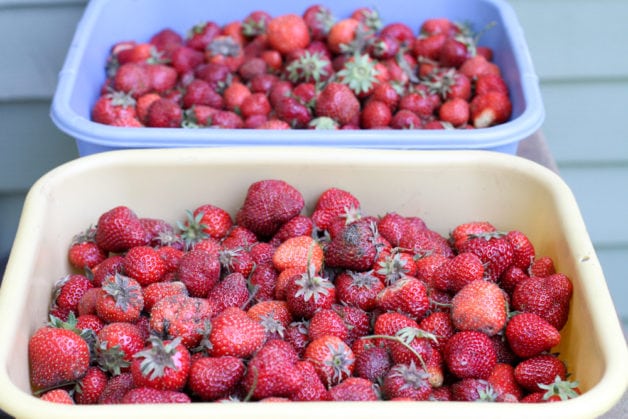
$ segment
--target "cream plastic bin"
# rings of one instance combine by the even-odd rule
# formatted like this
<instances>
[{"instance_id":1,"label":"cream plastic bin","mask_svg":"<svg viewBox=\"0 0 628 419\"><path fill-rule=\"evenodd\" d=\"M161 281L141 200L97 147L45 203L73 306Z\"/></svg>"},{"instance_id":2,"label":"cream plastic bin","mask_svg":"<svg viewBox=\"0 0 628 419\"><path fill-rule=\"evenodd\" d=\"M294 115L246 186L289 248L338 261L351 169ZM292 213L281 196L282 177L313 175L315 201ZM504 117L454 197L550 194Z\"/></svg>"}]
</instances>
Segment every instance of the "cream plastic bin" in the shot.
<instances>
[{"instance_id":1,"label":"cream plastic bin","mask_svg":"<svg viewBox=\"0 0 628 419\"><path fill-rule=\"evenodd\" d=\"M83 157L60 166L39 179L28 194L0 294L0 409L16 417L81 418L142 417L286 418L357 417L433 418L596 417L611 409L628 387L628 354L626 343L598 260L572 192L556 174L533 162L503 153L480 151L347 150L319 148L237 148L165 149L112 151ZM583 395L570 401L544 404L513 404L450 402L356 402L238 403L174 405L131 405L83 406L52 405L29 394L27 344L29 336L45 322L52 284L69 271L66 251L73 235L92 223L103 212L117 205L126 204L142 216L161 217L174 222L184 217L185 210L209 202L233 212L240 206L250 183L266 178L282 178L302 191L310 211L319 193L331 186L347 189L359 198L366 213L383 214L388 210L423 217L430 227L445 235L457 224L472 220L489 220L501 229L520 229L529 235L539 254L553 257L557 269L570 277L575 285L569 321L563 330L559 352L583 390Z\"/></svg>"}]
</instances>

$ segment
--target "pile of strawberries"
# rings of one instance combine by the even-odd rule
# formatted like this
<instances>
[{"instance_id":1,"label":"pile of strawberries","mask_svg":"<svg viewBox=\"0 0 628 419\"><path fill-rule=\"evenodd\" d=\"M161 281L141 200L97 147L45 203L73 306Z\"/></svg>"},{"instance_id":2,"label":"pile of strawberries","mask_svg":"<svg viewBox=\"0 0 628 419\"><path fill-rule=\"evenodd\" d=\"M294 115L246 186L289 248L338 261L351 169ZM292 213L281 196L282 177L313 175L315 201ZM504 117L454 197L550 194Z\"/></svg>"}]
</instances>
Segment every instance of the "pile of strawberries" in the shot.
<instances>
[{"instance_id":1,"label":"pile of strawberries","mask_svg":"<svg viewBox=\"0 0 628 419\"><path fill-rule=\"evenodd\" d=\"M573 292L570 278L556 272L551 258L535 254L534 246L520 230L500 232L487 221L475 221L455 226L447 238L429 228L421 218L389 212L382 216L364 214L357 197L344 190L332 187L320 193L312 213L304 216L305 201L300 191L283 180L267 179L251 184L235 216L209 203L190 211L174 225L162 219L138 217L128 206L117 206L100 215L95 226L78 235L69 248L68 258L75 271L58 282L50 308L50 323L35 331L28 344L32 391L44 399L64 403L88 404L200 402L204 401L475 400L501 402L542 402L568 399L579 395L578 383L569 380L565 364L551 349L559 344Z\"/></svg>"},{"instance_id":2,"label":"pile of strawberries","mask_svg":"<svg viewBox=\"0 0 628 419\"><path fill-rule=\"evenodd\" d=\"M112 46L107 63L106 80L92 109L92 120L102 124L131 127L196 127L276 129L408 129L483 128L507 122L512 112L509 91L499 68L493 61L493 49L478 45L478 36L467 26L439 17L424 20L417 32L405 24L397 22L384 25L375 9L367 7L358 8L348 17L338 19L326 6L312 5L300 15L292 13L273 17L265 11L253 11L243 19L222 25L209 21L196 25L184 36L169 28L162 29L146 41L121 41Z\"/></svg>"}]
</instances>

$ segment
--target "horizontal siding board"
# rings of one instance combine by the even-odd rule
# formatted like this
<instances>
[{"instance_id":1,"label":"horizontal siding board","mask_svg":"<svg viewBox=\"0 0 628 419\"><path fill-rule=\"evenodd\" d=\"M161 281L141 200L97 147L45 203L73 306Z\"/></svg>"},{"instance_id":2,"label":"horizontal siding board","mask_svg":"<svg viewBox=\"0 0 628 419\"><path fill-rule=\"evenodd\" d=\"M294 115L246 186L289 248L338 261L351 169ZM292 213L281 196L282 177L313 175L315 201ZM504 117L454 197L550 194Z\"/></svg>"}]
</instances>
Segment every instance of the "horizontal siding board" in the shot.
<instances>
[{"instance_id":1,"label":"horizontal siding board","mask_svg":"<svg viewBox=\"0 0 628 419\"><path fill-rule=\"evenodd\" d=\"M569 164L584 163L593 164L614 163L628 163L628 130L626 126L627 111L626 100L628 96L628 81L624 82L566 83L542 83L541 88L546 114L543 129L550 148L559 164Z\"/></svg>"},{"instance_id":2,"label":"horizontal siding board","mask_svg":"<svg viewBox=\"0 0 628 419\"><path fill-rule=\"evenodd\" d=\"M50 98L54 92L58 75L64 60L77 24L85 8L80 4L63 4L57 7L28 7L0 9L0 44L0 56L11 58L3 60L3 64L0 68L0 102L12 99Z\"/></svg>"},{"instance_id":3,"label":"horizontal siding board","mask_svg":"<svg viewBox=\"0 0 628 419\"><path fill-rule=\"evenodd\" d=\"M78 157L75 140L56 129L49 116L50 102L24 102L22 103L0 103L0 125L2 129L0 145L0 192L9 192L22 191L29 188L33 182L46 172L54 167L74 158Z\"/></svg>"},{"instance_id":4,"label":"horizontal siding board","mask_svg":"<svg viewBox=\"0 0 628 419\"><path fill-rule=\"evenodd\" d=\"M628 15L628 2L623 0L509 0L524 31L536 71L542 80L585 78L615 78L628 79L628 60L626 52L626 19Z\"/></svg>"},{"instance_id":5,"label":"horizontal siding board","mask_svg":"<svg viewBox=\"0 0 628 419\"><path fill-rule=\"evenodd\" d=\"M577 201L584 220L594 245L607 246L628 246L628 222L626 222L628 211L628 167L603 167L567 167L559 168L562 177L571 189Z\"/></svg>"}]
</instances>

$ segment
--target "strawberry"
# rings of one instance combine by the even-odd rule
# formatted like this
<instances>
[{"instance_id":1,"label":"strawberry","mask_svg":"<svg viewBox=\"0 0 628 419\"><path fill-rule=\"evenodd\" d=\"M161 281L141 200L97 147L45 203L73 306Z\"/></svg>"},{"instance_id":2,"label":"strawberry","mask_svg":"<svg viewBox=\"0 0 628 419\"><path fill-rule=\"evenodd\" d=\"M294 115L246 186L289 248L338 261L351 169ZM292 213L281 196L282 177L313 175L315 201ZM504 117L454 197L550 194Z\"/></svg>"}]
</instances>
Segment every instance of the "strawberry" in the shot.
<instances>
[{"instance_id":1,"label":"strawberry","mask_svg":"<svg viewBox=\"0 0 628 419\"><path fill-rule=\"evenodd\" d=\"M489 377L491 372L497 363L497 355L490 339L486 334L476 331L459 331L450 338L445 346L443 354L448 369L458 378L476 378L485 379Z\"/></svg>"},{"instance_id":2,"label":"strawberry","mask_svg":"<svg viewBox=\"0 0 628 419\"><path fill-rule=\"evenodd\" d=\"M317 273L321 270L323 262L323 249L312 237L303 235L289 238L282 242L276 249L272 257L273 266L279 271L281 271L292 268L296 268L305 271L310 267Z\"/></svg>"},{"instance_id":3,"label":"strawberry","mask_svg":"<svg viewBox=\"0 0 628 419\"><path fill-rule=\"evenodd\" d=\"M83 314L76 317L76 328L79 330L89 329L96 334L105 326L105 322L96 315L94 314Z\"/></svg>"},{"instance_id":4,"label":"strawberry","mask_svg":"<svg viewBox=\"0 0 628 419\"><path fill-rule=\"evenodd\" d=\"M272 258L275 251L275 246L269 243L265 242L259 242L251 246L249 253L256 267L262 265L272 266Z\"/></svg>"},{"instance_id":5,"label":"strawberry","mask_svg":"<svg viewBox=\"0 0 628 419\"><path fill-rule=\"evenodd\" d=\"M364 378L372 382L377 382L383 379L393 365L389 352L382 346L370 345L358 353L353 349L356 356L354 374L359 377Z\"/></svg>"},{"instance_id":6,"label":"strawberry","mask_svg":"<svg viewBox=\"0 0 628 419\"><path fill-rule=\"evenodd\" d=\"M302 17L295 14L286 14L274 18L268 23L266 32L268 37L268 42L269 46L284 55L306 47L311 41L308 27L305 21Z\"/></svg>"},{"instance_id":7,"label":"strawberry","mask_svg":"<svg viewBox=\"0 0 628 419\"><path fill-rule=\"evenodd\" d=\"M302 215L298 215L293 218L282 225L269 242L271 245L276 246L288 239L292 237L303 236L311 236L313 231L313 222L310 217Z\"/></svg>"},{"instance_id":8,"label":"strawberry","mask_svg":"<svg viewBox=\"0 0 628 419\"><path fill-rule=\"evenodd\" d=\"M435 338L429 342L438 350L442 351L447 341L455 332L454 326L448 313L442 312L432 312L421 320L419 324L419 329L431 334Z\"/></svg>"},{"instance_id":9,"label":"strawberry","mask_svg":"<svg viewBox=\"0 0 628 419\"><path fill-rule=\"evenodd\" d=\"M465 75L471 79L476 79L476 87L477 85L477 80L483 76L489 74L496 75L500 75L501 71L497 65L491 62L485 57L483 55L477 54L477 55L467 58L462 64L459 69L460 73Z\"/></svg>"},{"instance_id":10,"label":"strawberry","mask_svg":"<svg viewBox=\"0 0 628 419\"><path fill-rule=\"evenodd\" d=\"M317 372L323 383L329 388L339 383L348 377L351 376L354 368L355 357L350 347L336 336L328 335L324 335L308 343L304 353L304 359L313 363Z\"/></svg>"},{"instance_id":11,"label":"strawberry","mask_svg":"<svg viewBox=\"0 0 628 419\"><path fill-rule=\"evenodd\" d=\"M514 378L519 385L528 391L533 392L541 390L540 385L548 385L553 383L558 376L561 380L565 380L567 374L565 364L554 355L546 354L541 354L524 360L518 363L514 370Z\"/></svg>"},{"instance_id":12,"label":"strawberry","mask_svg":"<svg viewBox=\"0 0 628 419\"><path fill-rule=\"evenodd\" d=\"M372 267L377 255L377 249L375 244L376 238L376 225L372 220L366 219L361 219L345 226L332 240L325 249L325 261L327 266L362 271L368 270Z\"/></svg>"},{"instance_id":13,"label":"strawberry","mask_svg":"<svg viewBox=\"0 0 628 419\"><path fill-rule=\"evenodd\" d=\"M174 89L177 83L178 74L175 69L168 65L158 63L149 65L148 64L147 68L151 89L159 94L165 94Z\"/></svg>"},{"instance_id":14,"label":"strawberry","mask_svg":"<svg viewBox=\"0 0 628 419\"><path fill-rule=\"evenodd\" d=\"M364 105L361 115L360 125L362 128L369 129L384 127L388 127L392 120L392 113L389 107L383 102L375 100L370 100Z\"/></svg>"},{"instance_id":15,"label":"strawberry","mask_svg":"<svg viewBox=\"0 0 628 419\"><path fill-rule=\"evenodd\" d=\"M304 199L300 192L292 186L284 181L280 180L269 179L256 182L249 186L243 205L237 213L236 218L236 222L261 237L271 237L283 224L299 214L304 206Z\"/></svg>"},{"instance_id":16,"label":"strawberry","mask_svg":"<svg viewBox=\"0 0 628 419\"><path fill-rule=\"evenodd\" d=\"M460 252L469 252L477 255L485 266L485 275L487 279L494 282L498 280L499 276L512 264L514 251L511 243L500 233L487 233L474 236L462 244L459 249Z\"/></svg>"},{"instance_id":17,"label":"strawberry","mask_svg":"<svg viewBox=\"0 0 628 419\"><path fill-rule=\"evenodd\" d=\"M417 271L416 278L423 280L427 284L429 288L435 288L434 275L441 265L442 265L450 259L446 256L439 253L427 253L427 254L415 256L415 266Z\"/></svg>"},{"instance_id":18,"label":"strawberry","mask_svg":"<svg viewBox=\"0 0 628 419\"><path fill-rule=\"evenodd\" d=\"M139 387L129 390L122 398L120 403L127 404L144 404L167 403L191 403L190 397L186 394L180 391L163 390L145 387Z\"/></svg>"},{"instance_id":19,"label":"strawberry","mask_svg":"<svg viewBox=\"0 0 628 419\"><path fill-rule=\"evenodd\" d=\"M213 318L211 324L211 331L209 335L209 340L212 346L212 352L213 356L221 356L225 355L236 356L240 358L247 358L261 348L266 338L266 333L263 326L249 317L242 309L235 307L229 307Z\"/></svg>"},{"instance_id":20,"label":"strawberry","mask_svg":"<svg viewBox=\"0 0 628 419\"><path fill-rule=\"evenodd\" d=\"M380 399L379 395L373 382L363 378L357 377L348 377L347 379L329 389L329 393L331 400L336 401L376 401Z\"/></svg>"},{"instance_id":21,"label":"strawberry","mask_svg":"<svg viewBox=\"0 0 628 419\"><path fill-rule=\"evenodd\" d=\"M353 123L357 123L359 119L360 108L360 104L357 98L351 89L344 84L335 82L329 82L321 92L316 102L315 111L316 116L325 116L333 119L342 125Z\"/></svg>"},{"instance_id":22,"label":"strawberry","mask_svg":"<svg viewBox=\"0 0 628 419\"><path fill-rule=\"evenodd\" d=\"M192 297L199 297L206 298L209 292L218 282L220 278L221 268L219 259L217 254L212 254L200 249L194 249L182 255L176 274L179 281L183 282Z\"/></svg>"},{"instance_id":23,"label":"strawberry","mask_svg":"<svg viewBox=\"0 0 628 419\"><path fill-rule=\"evenodd\" d=\"M533 313L528 313L524 312L516 314L509 320L505 331L505 335L511 349L517 356L525 358L537 355L554 347L560 342L561 335L555 327L541 317Z\"/></svg>"},{"instance_id":24,"label":"strawberry","mask_svg":"<svg viewBox=\"0 0 628 419\"><path fill-rule=\"evenodd\" d=\"M262 325L268 338L283 338L286 329L292 320L292 315L286 302L279 300L267 300L265 301L261 301L250 307L247 311L248 316Z\"/></svg>"},{"instance_id":25,"label":"strawberry","mask_svg":"<svg viewBox=\"0 0 628 419\"><path fill-rule=\"evenodd\" d=\"M470 283L478 280L482 280L484 276L484 266L479 256L474 253L468 252L462 252L441 264L434 271L429 282L431 286L439 290L451 292L455 293L461 290L465 286Z\"/></svg>"},{"instance_id":26,"label":"strawberry","mask_svg":"<svg viewBox=\"0 0 628 419\"><path fill-rule=\"evenodd\" d=\"M333 335L345 341L348 337L349 332L348 327L341 315L332 309L322 309L316 312L315 312L310 321L308 332L309 339L312 341L320 337L327 335Z\"/></svg>"},{"instance_id":27,"label":"strawberry","mask_svg":"<svg viewBox=\"0 0 628 419\"><path fill-rule=\"evenodd\" d=\"M460 252L462 245L466 242L471 239L471 236L483 233L488 233L495 232L497 228L487 221L470 221L472 222L463 223L456 226L450 233L450 241L455 249Z\"/></svg>"},{"instance_id":28,"label":"strawberry","mask_svg":"<svg viewBox=\"0 0 628 419\"><path fill-rule=\"evenodd\" d=\"M95 239L98 246L107 252L122 252L134 247L148 244L149 236L136 214L129 208L125 206L118 206L107 211L100 216L97 223Z\"/></svg>"},{"instance_id":29,"label":"strawberry","mask_svg":"<svg viewBox=\"0 0 628 419\"><path fill-rule=\"evenodd\" d=\"M185 90L182 99L182 104L185 109L189 109L196 105L203 105L220 110L224 104L224 100L220 94L206 81L199 78L195 78L190 83L185 86ZM197 119L197 122L202 126L206 121Z\"/></svg>"},{"instance_id":30,"label":"strawberry","mask_svg":"<svg viewBox=\"0 0 628 419\"><path fill-rule=\"evenodd\" d=\"M34 391L41 391L51 388L71 383L83 377L89 368L90 358L90 350L88 344L79 334L74 331L48 325L38 328L28 341L28 357L30 371L29 375L31 385Z\"/></svg>"},{"instance_id":31,"label":"strawberry","mask_svg":"<svg viewBox=\"0 0 628 419\"><path fill-rule=\"evenodd\" d=\"M314 83L318 84L328 79L333 74L332 63L326 54L320 51L312 52L308 50L298 50L294 56L286 63L285 70L287 74L287 78L294 84L303 83Z\"/></svg>"},{"instance_id":32,"label":"strawberry","mask_svg":"<svg viewBox=\"0 0 628 419\"><path fill-rule=\"evenodd\" d=\"M327 36L328 32L335 21L335 17L329 8L323 5L312 5L305 10L302 16L307 25L313 40L324 40Z\"/></svg>"},{"instance_id":33,"label":"strawberry","mask_svg":"<svg viewBox=\"0 0 628 419\"><path fill-rule=\"evenodd\" d=\"M337 275L334 282L338 299L341 303L357 307L363 310L369 311L375 308L377 303L377 295L384 288L384 284L374 275L372 271L361 272L343 271Z\"/></svg>"},{"instance_id":34,"label":"strawberry","mask_svg":"<svg viewBox=\"0 0 628 419\"><path fill-rule=\"evenodd\" d=\"M95 353L97 362L101 369L107 371L113 375L118 375L123 371L127 371L131 363L133 355L144 348L144 338L139 328L135 324L126 322L114 322L105 325L97 334L97 341L95 347Z\"/></svg>"},{"instance_id":35,"label":"strawberry","mask_svg":"<svg viewBox=\"0 0 628 419\"><path fill-rule=\"evenodd\" d=\"M128 372L109 378L103 390L98 399L98 404L120 404L123 396L134 386L132 373Z\"/></svg>"},{"instance_id":36,"label":"strawberry","mask_svg":"<svg viewBox=\"0 0 628 419\"><path fill-rule=\"evenodd\" d=\"M231 273L237 273L248 278L254 267L254 262L249 252L239 246L235 248L224 248L219 253L219 258L221 265L221 269L224 275L227 275Z\"/></svg>"},{"instance_id":37,"label":"strawberry","mask_svg":"<svg viewBox=\"0 0 628 419\"><path fill-rule=\"evenodd\" d=\"M375 65L375 61L371 59L368 54L357 54L345 60L342 67L336 74L338 81L348 86L358 98L364 98L370 96L374 85L377 81L377 76L380 74Z\"/></svg>"},{"instance_id":38,"label":"strawberry","mask_svg":"<svg viewBox=\"0 0 628 419\"><path fill-rule=\"evenodd\" d=\"M244 52L242 48L242 42L237 35L231 35L224 32L213 39L208 45L205 51L205 61L208 63L217 63L225 65L231 73L236 72L239 67L244 61Z\"/></svg>"},{"instance_id":39,"label":"strawberry","mask_svg":"<svg viewBox=\"0 0 628 419\"><path fill-rule=\"evenodd\" d=\"M312 266L308 271L301 274L293 275L288 281L285 291L285 298L289 308L294 317L302 317L306 319L310 319L316 311L321 309L330 308L335 301L335 297L336 293L334 284L326 277L318 275L314 272Z\"/></svg>"},{"instance_id":40,"label":"strawberry","mask_svg":"<svg viewBox=\"0 0 628 419\"><path fill-rule=\"evenodd\" d=\"M203 52L212 40L221 32L221 27L216 23L212 21L207 21L193 26L185 41L187 46Z\"/></svg>"},{"instance_id":41,"label":"strawberry","mask_svg":"<svg viewBox=\"0 0 628 419\"><path fill-rule=\"evenodd\" d=\"M97 404L100 396L104 390L107 384L108 378L107 374L101 368L94 366L90 366L85 375L80 379L75 388L74 398L77 404L84 405L93 404Z\"/></svg>"},{"instance_id":42,"label":"strawberry","mask_svg":"<svg viewBox=\"0 0 628 419\"><path fill-rule=\"evenodd\" d=\"M240 106L240 111L243 117L246 118L259 115L262 116L267 116L272 109L270 104L266 95L262 93L252 93L243 100Z\"/></svg>"},{"instance_id":43,"label":"strawberry","mask_svg":"<svg viewBox=\"0 0 628 419\"><path fill-rule=\"evenodd\" d=\"M528 271L529 276L534 277L546 277L556 273L555 267L553 261L550 257L545 256L541 256L532 261Z\"/></svg>"},{"instance_id":44,"label":"strawberry","mask_svg":"<svg viewBox=\"0 0 628 419\"><path fill-rule=\"evenodd\" d=\"M427 400L431 392L431 386L428 380L428 374L416 366L413 361L409 364L398 364L393 366L385 376L382 386L382 393L386 399L407 398L411 400Z\"/></svg>"},{"instance_id":45,"label":"strawberry","mask_svg":"<svg viewBox=\"0 0 628 419\"><path fill-rule=\"evenodd\" d=\"M504 80L500 74L490 73L485 73L477 76L475 82L475 95L481 95L493 91L499 92L506 95L508 94L508 88Z\"/></svg>"},{"instance_id":46,"label":"strawberry","mask_svg":"<svg viewBox=\"0 0 628 419\"><path fill-rule=\"evenodd\" d=\"M469 103L464 99L456 96L455 98L449 99L444 102L439 109L438 114L440 119L451 124L455 127L460 127L467 123L470 114L469 107Z\"/></svg>"},{"instance_id":47,"label":"strawberry","mask_svg":"<svg viewBox=\"0 0 628 419\"><path fill-rule=\"evenodd\" d=\"M275 298L278 275L277 271L270 265L266 264L258 264L254 269L249 278L250 287L251 287L254 300L258 301L263 301L273 299Z\"/></svg>"},{"instance_id":48,"label":"strawberry","mask_svg":"<svg viewBox=\"0 0 628 419\"><path fill-rule=\"evenodd\" d=\"M150 236L149 244L154 247L171 246L180 247L180 238L173 225L165 220L157 218L145 218L140 218L141 223Z\"/></svg>"},{"instance_id":49,"label":"strawberry","mask_svg":"<svg viewBox=\"0 0 628 419\"><path fill-rule=\"evenodd\" d=\"M422 58L437 62L439 60L441 51L447 37L444 33L435 33L433 34L427 34L419 36L412 42L412 51L414 55L421 59Z\"/></svg>"},{"instance_id":50,"label":"strawberry","mask_svg":"<svg viewBox=\"0 0 628 419\"><path fill-rule=\"evenodd\" d=\"M166 337L170 339L179 338L182 345L191 350L200 344L207 324L214 313L213 307L208 300L196 297L190 297L181 293L167 296L157 301L152 308L150 315L150 326L151 330L158 334Z\"/></svg>"},{"instance_id":51,"label":"strawberry","mask_svg":"<svg viewBox=\"0 0 628 419\"><path fill-rule=\"evenodd\" d=\"M516 230L511 230L506 234L506 238L511 244L513 248L513 265L514 265L524 271L528 269L531 263L535 258L535 249L531 241L523 232Z\"/></svg>"},{"instance_id":52,"label":"strawberry","mask_svg":"<svg viewBox=\"0 0 628 419\"><path fill-rule=\"evenodd\" d=\"M240 82L236 81L232 81L223 91L222 93L224 101L224 105L225 109L232 111L240 110L241 106L245 99L251 95L250 89L244 84Z\"/></svg>"},{"instance_id":53,"label":"strawberry","mask_svg":"<svg viewBox=\"0 0 628 419\"><path fill-rule=\"evenodd\" d=\"M168 28L164 28L156 33L150 38L149 43L155 46L156 50L160 52L164 52L167 57L174 50L183 44L184 40L182 36L178 33L172 29Z\"/></svg>"},{"instance_id":54,"label":"strawberry","mask_svg":"<svg viewBox=\"0 0 628 419\"><path fill-rule=\"evenodd\" d=\"M319 195L313 211L311 219L318 229L324 230L328 228L331 221L339 217L344 217L349 214L355 213L359 213L360 209L360 203L357 197L345 190L337 188L328 188Z\"/></svg>"},{"instance_id":55,"label":"strawberry","mask_svg":"<svg viewBox=\"0 0 628 419\"><path fill-rule=\"evenodd\" d=\"M336 21L330 28L327 34L326 42L329 49L332 53L337 54L341 53L344 49L354 41L357 35L359 28L361 25L357 19L350 17Z\"/></svg>"},{"instance_id":56,"label":"strawberry","mask_svg":"<svg viewBox=\"0 0 628 419\"><path fill-rule=\"evenodd\" d=\"M469 283L456 293L452 300L451 317L454 327L459 330L473 330L482 332L489 336L497 334L505 327L508 316L508 312L506 295L502 289L496 284L492 282L480 279Z\"/></svg>"},{"instance_id":57,"label":"strawberry","mask_svg":"<svg viewBox=\"0 0 628 419\"><path fill-rule=\"evenodd\" d=\"M78 234L73 237L72 242L68 251L68 260L72 266L78 269L83 269L87 268L91 269L106 259L107 255L104 250L97 245L95 241L96 228L90 227L85 231Z\"/></svg>"},{"instance_id":58,"label":"strawberry","mask_svg":"<svg viewBox=\"0 0 628 419\"><path fill-rule=\"evenodd\" d=\"M211 204L205 204L196 208L193 212L193 220L197 222L197 226L202 225L202 231L210 237L217 239L225 238L233 225L233 221L230 214L222 208ZM200 219L196 219L200 214ZM191 223L192 219L187 222Z\"/></svg>"},{"instance_id":59,"label":"strawberry","mask_svg":"<svg viewBox=\"0 0 628 419\"><path fill-rule=\"evenodd\" d=\"M474 401L495 402L497 395L490 383L486 379L470 378L464 378L451 384L452 400L457 401Z\"/></svg>"},{"instance_id":60,"label":"strawberry","mask_svg":"<svg viewBox=\"0 0 628 419\"><path fill-rule=\"evenodd\" d=\"M301 371L296 365L299 359L297 354L293 347L287 342L277 339L272 339L265 343L253 357L250 361L244 378L242 382L246 391L251 393L252 399L263 399L269 397L289 397L296 393L301 386L302 378Z\"/></svg>"},{"instance_id":61,"label":"strawberry","mask_svg":"<svg viewBox=\"0 0 628 419\"><path fill-rule=\"evenodd\" d=\"M251 296L248 289L246 279L240 272L235 272L226 275L208 294L207 299L214 313L219 313L229 307L244 307L250 302Z\"/></svg>"},{"instance_id":62,"label":"strawberry","mask_svg":"<svg viewBox=\"0 0 628 419\"><path fill-rule=\"evenodd\" d=\"M142 287L160 281L162 277L166 272L166 266L159 254L154 248L147 246L137 246L128 250L124 257L123 266L126 275L136 280Z\"/></svg>"},{"instance_id":63,"label":"strawberry","mask_svg":"<svg viewBox=\"0 0 628 419\"><path fill-rule=\"evenodd\" d=\"M86 276L79 274L72 274L65 277L58 281L55 285L53 300L53 303L59 308L68 310L76 313L78 310L78 304L88 289L93 288L93 284Z\"/></svg>"},{"instance_id":64,"label":"strawberry","mask_svg":"<svg viewBox=\"0 0 628 419\"><path fill-rule=\"evenodd\" d=\"M514 373L514 368L512 365L504 363L497 363L487 380L492 387L496 394L496 401L515 402L519 400L523 395L523 390L519 384L516 381Z\"/></svg>"},{"instance_id":65,"label":"strawberry","mask_svg":"<svg viewBox=\"0 0 628 419\"><path fill-rule=\"evenodd\" d=\"M301 376L301 385L297 391L291 395L291 400L296 401L324 401L329 400L329 394L327 389L318 375L314 366L311 362L299 360L295 364L298 371Z\"/></svg>"},{"instance_id":66,"label":"strawberry","mask_svg":"<svg viewBox=\"0 0 628 419\"><path fill-rule=\"evenodd\" d=\"M383 310L394 311L399 311L408 315L415 320L421 320L429 310L429 301L426 287L424 282L414 277L407 276L384 288L377 296L378 307Z\"/></svg>"},{"instance_id":67,"label":"strawberry","mask_svg":"<svg viewBox=\"0 0 628 419\"><path fill-rule=\"evenodd\" d=\"M543 401L552 402L571 399L579 396L581 393L578 382L565 380L557 376L553 382L549 384L538 384L539 387L546 392L542 396Z\"/></svg>"},{"instance_id":68,"label":"strawberry","mask_svg":"<svg viewBox=\"0 0 628 419\"><path fill-rule=\"evenodd\" d=\"M235 391L237 384L241 381L245 374L246 369L242 359L232 356L222 356L218 357L202 357L193 361L190 370L187 386L192 393L204 401L211 401L227 397Z\"/></svg>"},{"instance_id":69,"label":"strawberry","mask_svg":"<svg viewBox=\"0 0 628 419\"><path fill-rule=\"evenodd\" d=\"M92 269L93 278L92 279L92 284L96 287L101 287L104 279L109 276L114 275L117 273L123 273L123 265L124 257L121 255L112 254L103 261L97 265Z\"/></svg>"},{"instance_id":70,"label":"strawberry","mask_svg":"<svg viewBox=\"0 0 628 419\"><path fill-rule=\"evenodd\" d=\"M143 309L144 303L140 284L135 280L120 274L115 274L104 279L103 283L96 302L96 314L106 322L133 322L138 320Z\"/></svg>"},{"instance_id":71,"label":"strawberry","mask_svg":"<svg viewBox=\"0 0 628 419\"><path fill-rule=\"evenodd\" d=\"M511 298L516 285L520 282L525 279L529 278L525 271L514 265L512 265L504 271L499 280L499 285Z\"/></svg>"},{"instance_id":72,"label":"strawberry","mask_svg":"<svg viewBox=\"0 0 628 419\"><path fill-rule=\"evenodd\" d=\"M151 312L154 305L161 299L174 295L187 295L187 289L183 283L179 281L171 281L167 282L159 282L151 284L142 288L142 292L144 300L144 309L147 313Z\"/></svg>"},{"instance_id":73,"label":"strawberry","mask_svg":"<svg viewBox=\"0 0 628 419\"><path fill-rule=\"evenodd\" d=\"M510 117L512 112L512 104L508 95L502 93L497 91L490 91L484 94L475 96L470 103L470 120L475 128L484 128L503 123L507 121Z\"/></svg>"},{"instance_id":74,"label":"strawberry","mask_svg":"<svg viewBox=\"0 0 628 419\"><path fill-rule=\"evenodd\" d=\"M129 94L136 99L152 90L151 79L147 64L132 62L121 64L114 77L113 86L116 91L121 91Z\"/></svg>"},{"instance_id":75,"label":"strawberry","mask_svg":"<svg viewBox=\"0 0 628 419\"><path fill-rule=\"evenodd\" d=\"M182 390L186 383L188 377L191 364L191 358L190 353L187 348L180 343L181 339L179 338L163 341L155 336L151 336L145 348L135 354L130 369L135 387L146 387L161 390L170 390L177 391Z\"/></svg>"},{"instance_id":76,"label":"strawberry","mask_svg":"<svg viewBox=\"0 0 628 419\"><path fill-rule=\"evenodd\" d=\"M62 389L55 389L44 392L40 397L40 399L50 402L61 404L75 404L74 400L70 394L68 390Z\"/></svg>"},{"instance_id":77,"label":"strawberry","mask_svg":"<svg viewBox=\"0 0 628 419\"><path fill-rule=\"evenodd\" d=\"M155 101L148 107L146 118L146 125L149 127L174 128L180 127L183 120L183 113L182 109L175 101L165 98L161 98Z\"/></svg>"},{"instance_id":78,"label":"strawberry","mask_svg":"<svg viewBox=\"0 0 628 419\"><path fill-rule=\"evenodd\" d=\"M192 72L193 70L204 62L204 55L202 52L190 47L182 45L172 51L171 56L171 62L172 66L180 75Z\"/></svg>"},{"instance_id":79,"label":"strawberry","mask_svg":"<svg viewBox=\"0 0 628 419\"><path fill-rule=\"evenodd\" d=\"M560 273L556 273L543 278L533 277L524 279L518 282L515 287L512 296L512 307L516 310L537 314L548 322L559 331L563 328L568 318L570 303L573 292L573 285L568 277Z\"/></svg>"},{"instance_id":80,"label":"strawberry","mask_svg":"<svg viewBox=\"0 0 628 419\"><path fill-rule=\"evenodd\" d=\"M414 254L424 255L430 253L438 253L448 257L453 256L453 252L446 239L437 232L429 229L410 225L406 233L400 240L399 247L410 249Z\"/></svg>"}]
</instances>

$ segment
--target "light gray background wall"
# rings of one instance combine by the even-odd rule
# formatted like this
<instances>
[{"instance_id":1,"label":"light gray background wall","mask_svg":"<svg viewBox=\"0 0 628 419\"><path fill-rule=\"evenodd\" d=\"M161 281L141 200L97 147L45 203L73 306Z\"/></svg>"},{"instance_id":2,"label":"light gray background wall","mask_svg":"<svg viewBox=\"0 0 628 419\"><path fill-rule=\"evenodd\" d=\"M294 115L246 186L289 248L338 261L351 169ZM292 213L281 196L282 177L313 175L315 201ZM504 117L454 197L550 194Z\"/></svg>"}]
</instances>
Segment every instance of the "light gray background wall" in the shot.
<instances>
[{"instance_id":1,"label":"light gray background wall","mask_svg":"<svg viewBox=\"0 0 628 419\"><path fill-rule=\"evenodd\" d=\"M576 196L601 262L619 314L628 322L628 280L625 266L628 261L628 135L626 125L628 118L628 56L625 20L628 15L628 2L621 0L511 0L524 31L541 85L547 115L543 129L562 175ZM0 0L0 125L0 257L10 250L26 190L37 178L55 166L78 156L72 139L59 132L49 119L49 108L58 73L86 2L77 0Z\"/></svg>"}]
</instances>

